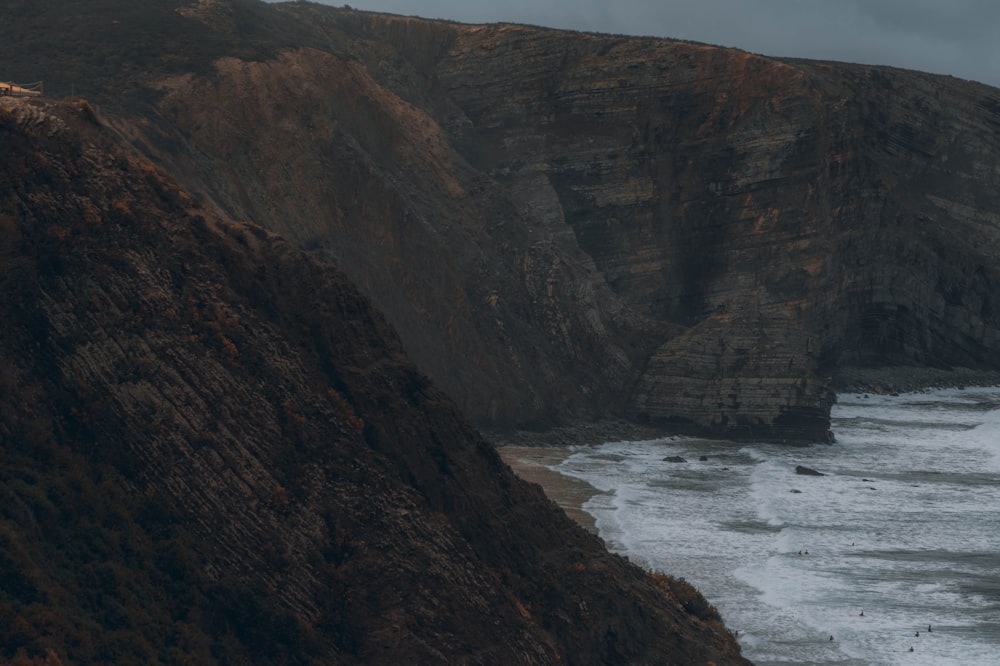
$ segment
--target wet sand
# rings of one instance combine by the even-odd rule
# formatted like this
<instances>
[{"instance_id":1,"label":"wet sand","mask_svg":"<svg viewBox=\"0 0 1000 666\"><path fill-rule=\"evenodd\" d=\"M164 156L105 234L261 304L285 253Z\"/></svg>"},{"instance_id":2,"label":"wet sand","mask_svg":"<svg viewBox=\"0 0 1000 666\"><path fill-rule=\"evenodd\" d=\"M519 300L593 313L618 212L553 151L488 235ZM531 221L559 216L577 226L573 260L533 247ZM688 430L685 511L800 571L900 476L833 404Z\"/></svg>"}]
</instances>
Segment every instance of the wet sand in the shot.
<instances>
[{"instance_id":1,"label":"wet sand","mask_svg":"<svg viewBox=\"0 0 1000 666\"><path fill-rule=\"evenodd\" d=\"M570 518L596 535L597 531L593 517L581 508L586 501L601 491L584 481L565 476L548 469L548 466L557 465L570 454L569 448L559 447L502 446L497 449L503 459L514 471L518 476L527 481L539 484L543 489L546 495L560 506Z\"/></svg>"}]
</instances>

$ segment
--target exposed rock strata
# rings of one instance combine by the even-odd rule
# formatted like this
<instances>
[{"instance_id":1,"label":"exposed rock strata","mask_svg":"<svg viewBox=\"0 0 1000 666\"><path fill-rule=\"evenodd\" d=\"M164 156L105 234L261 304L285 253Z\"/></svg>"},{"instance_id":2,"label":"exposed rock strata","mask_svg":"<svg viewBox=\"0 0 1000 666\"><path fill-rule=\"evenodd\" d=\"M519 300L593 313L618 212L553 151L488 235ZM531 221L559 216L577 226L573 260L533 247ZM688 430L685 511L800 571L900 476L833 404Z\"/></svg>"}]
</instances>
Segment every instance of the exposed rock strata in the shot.
<instances>
[{"instance_id":1,"label":"exposed rock strata","mask_svg":"<svg viewBox=\"0 0 1000 666\"><path fill-rule=\"evenodd\" d=\"M117 29L144 36L143 70L107 78L92 60L5 42L12 68L33 66L30 78L59 77L70 65L119 131L210 206L267 227L340 267L384 311L415 361L483 428L536 427L596 418L644 417L725 435L815 440L825 437L831 395L826 381L842 364L1000 367L998 336L996 175L998 93L988 87L944 77L876 67L779 60L685 42L576 33L508 25L470 26L293 3L270 6L250 0L219 0L144 21L130 8L114 28L83 14L66 40L114 59ZM721 340L727 347L716 361L705 356Z\"/></svg>"},{"instance_id":2,"label":"exposed rock strata","mask_svg":"<svg viewBox=\"0 0 1000 666\"><path fill-rule=\"evenodd\" d=\"M66 663L536 663L743 663L735 643L696 592L647 574L604 550L601 541L570 522L537 488L517 480L489 445L462 421L455 406L411 365L392 329L343 275L255 225L237 224L199 207L169 176L127 152L84 102L60 103L0 102L0 286L0 342L0 582L0 658L62 659Z\"/></svg>"},{"instance_id":3,"label":"exposed rock strata","mask_svg":"<svg viewBox=\"0 0 1000 666\"><path fill-rule=\"evenodd\" d=\"M286 50L272 59L223 58L184 74L151 72L146 84L163 92L156 118L115 114L117 127L227 214L265 225L340 266L390 318L415 359L481 427L534 426L602 417L643 417L731 436L824 439L832 394L826 380L841 364L997 367L996 219L997 91L969 82L885 68L774 60L736 51L668 40L604 36L513 26L469 26L297 4L275 6L285 21L300 21L307 49ZM215 26L232 43L240 32Z\"/></svg>"}]
</instances>

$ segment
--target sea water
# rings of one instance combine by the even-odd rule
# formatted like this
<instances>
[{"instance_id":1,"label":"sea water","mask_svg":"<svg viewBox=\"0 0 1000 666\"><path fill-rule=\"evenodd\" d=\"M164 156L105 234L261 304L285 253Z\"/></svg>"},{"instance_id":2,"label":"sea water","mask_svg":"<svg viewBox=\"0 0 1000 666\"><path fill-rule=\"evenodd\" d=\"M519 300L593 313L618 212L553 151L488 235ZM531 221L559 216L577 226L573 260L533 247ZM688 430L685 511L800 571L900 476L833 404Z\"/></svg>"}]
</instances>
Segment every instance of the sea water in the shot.
<instances>
[{"instance_id":1,"label":"sea water","mask_svg":"<svg viewBox=\"0 0 1000 666\"><path fill-rule=\"evenodd\" d=\"M602 491L585 504L609 548L647 568L687 579L719 610L728 627L737 632L745 656L758 664L919 665L1000 664L1000 388L973 388L891 396L841 395L832 415L837 443L800 448L768 443L741 444L680 438L576 448L555 470L585 480ZM824 476L796 475L798 464L820 471ZM664 461L669 456L683 456L685 463Z\"/></svg>"}]
</instances>

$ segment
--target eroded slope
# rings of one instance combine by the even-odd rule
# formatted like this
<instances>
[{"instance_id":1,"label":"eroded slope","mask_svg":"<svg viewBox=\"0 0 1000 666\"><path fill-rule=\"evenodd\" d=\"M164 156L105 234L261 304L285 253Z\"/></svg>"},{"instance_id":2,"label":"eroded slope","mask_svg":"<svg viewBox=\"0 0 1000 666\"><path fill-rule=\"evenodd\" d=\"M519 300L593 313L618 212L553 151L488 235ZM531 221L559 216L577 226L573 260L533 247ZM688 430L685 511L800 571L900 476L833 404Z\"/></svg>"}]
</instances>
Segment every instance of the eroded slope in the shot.
<instances>
[{"instance_id":1,"label":"eroded slope","mask_svg":"<svg viewBox=\"0 0 1000 666\"><path fill-rule=\"evenodd\" d=\"M171 178L128 151L81 100L66 104L5 100L0 107L0 183L2 349L0 393L0 558L0 657L72 662L213 663L693 663L741 663L737 646L701 598L683 585L663 584L606 551L599 540L570 522L540 491L516 479L487 443L463 422L455 406L409 363L394 332L342 274L256 226L234 223L200 207Z\"/></svg>"}]
</instances>

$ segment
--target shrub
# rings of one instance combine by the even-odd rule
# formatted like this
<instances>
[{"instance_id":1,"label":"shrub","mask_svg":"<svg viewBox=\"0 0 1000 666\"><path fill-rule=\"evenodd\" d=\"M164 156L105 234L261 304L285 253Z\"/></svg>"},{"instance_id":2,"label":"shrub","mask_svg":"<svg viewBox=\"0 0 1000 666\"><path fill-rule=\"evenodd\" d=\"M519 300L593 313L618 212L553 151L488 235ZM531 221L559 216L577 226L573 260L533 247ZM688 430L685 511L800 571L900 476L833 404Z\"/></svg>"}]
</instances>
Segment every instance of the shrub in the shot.
<instances>
[{"instance_id":1,"label":"shrub","mask_svg":"<svg viewBox=\"0 0 1000 666\"><path fill-rule=\"evenodd\" d=\"M656 587L669 597L675 600L687 612L702 620L709 621L721 621L721 617L716 608L707 601L696 588L689 583L683 578L677 578L657 572L649 572L649 576Z\"/></svg>"}]
</instances>

